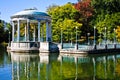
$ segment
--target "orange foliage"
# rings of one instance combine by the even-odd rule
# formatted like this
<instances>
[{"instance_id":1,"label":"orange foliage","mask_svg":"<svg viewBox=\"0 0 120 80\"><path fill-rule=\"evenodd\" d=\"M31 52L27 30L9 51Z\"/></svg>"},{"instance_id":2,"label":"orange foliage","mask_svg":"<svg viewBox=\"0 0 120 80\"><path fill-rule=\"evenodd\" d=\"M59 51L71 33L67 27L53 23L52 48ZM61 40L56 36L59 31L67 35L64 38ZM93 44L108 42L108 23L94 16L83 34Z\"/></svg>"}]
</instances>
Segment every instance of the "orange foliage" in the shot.
<instances>
[{"instance_id":1,"label":"orange foliage","mask_svg":"<svg viewBox=\"0 0 120 80\"><path fill-rule=\"evenodd\" d=\"M92 9L90 2L91 4L91 0L85 0L81 1L75 4L74 7L86 18L91 17L93 14L93 10L94 12L93 7Z\"/></svg>"}]
</instances>

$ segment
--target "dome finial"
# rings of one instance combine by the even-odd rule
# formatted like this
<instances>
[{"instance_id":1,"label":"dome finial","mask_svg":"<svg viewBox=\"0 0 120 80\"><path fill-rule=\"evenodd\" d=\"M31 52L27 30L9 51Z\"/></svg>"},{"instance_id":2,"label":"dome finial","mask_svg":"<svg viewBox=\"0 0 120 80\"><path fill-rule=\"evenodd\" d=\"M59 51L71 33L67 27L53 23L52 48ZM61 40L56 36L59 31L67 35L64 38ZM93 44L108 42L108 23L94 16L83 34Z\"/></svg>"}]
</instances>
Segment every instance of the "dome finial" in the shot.
<instances>
[{"instance_id":1,"label":"dome finial","mask_svg":"<svg viewBox=\"0 0 120 80\"><path fill-rule=\"evenodd\" d=\"M25 11L30 10L37 10L37 8L36 7L32 7L34 8L24 9Z\"/></svg>"}]
</instances>

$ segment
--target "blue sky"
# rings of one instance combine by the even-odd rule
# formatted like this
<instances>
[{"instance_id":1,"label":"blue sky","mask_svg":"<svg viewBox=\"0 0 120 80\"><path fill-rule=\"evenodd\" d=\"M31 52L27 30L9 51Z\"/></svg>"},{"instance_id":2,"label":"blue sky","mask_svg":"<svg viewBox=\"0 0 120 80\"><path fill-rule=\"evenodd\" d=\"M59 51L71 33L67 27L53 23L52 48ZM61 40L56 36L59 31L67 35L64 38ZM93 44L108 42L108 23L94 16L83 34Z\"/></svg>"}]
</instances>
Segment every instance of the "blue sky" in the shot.
<instances>
[{"instance_id":1,"label":"blue sky","mask_svg":"<svg viewBox=\"0 0 120 80\"><path fill-rule=\"evenodd\" d=\"M10 22L10 16L11 16L15 13L25 9L36 7L39 11L44 12L46 12L47 7L50 5L54 4L59 5L63 5L67 3L68 2L76 3L78 1L76 0L0 0L0 10L1 14L0 15L0 19L4 20L8 22Z\"/></svg>"}]
</instances>

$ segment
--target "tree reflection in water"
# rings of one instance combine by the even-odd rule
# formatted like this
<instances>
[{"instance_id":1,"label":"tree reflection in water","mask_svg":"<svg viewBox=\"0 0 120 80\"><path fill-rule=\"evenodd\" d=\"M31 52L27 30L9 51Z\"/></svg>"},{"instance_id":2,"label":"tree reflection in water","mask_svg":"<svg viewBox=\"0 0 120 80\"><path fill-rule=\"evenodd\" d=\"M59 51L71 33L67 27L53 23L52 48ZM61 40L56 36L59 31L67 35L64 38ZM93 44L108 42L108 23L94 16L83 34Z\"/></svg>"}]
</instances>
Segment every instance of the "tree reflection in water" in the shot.
<instances>
[{"instance_id":1,"label":"tree reflection in water","mask_svg":"<svg viewBox=\"0 0 120 80\"><path fill-rule=\"evenodd\" d=\"M27 54L11 53L12 71L12 80L90 80L107 79L120 79L120 56L119 54L109 55L90 55L86 56L74 55L59 55L55 53L47 54L39 53L41 54Z\"/></svg>"}]
</instances>

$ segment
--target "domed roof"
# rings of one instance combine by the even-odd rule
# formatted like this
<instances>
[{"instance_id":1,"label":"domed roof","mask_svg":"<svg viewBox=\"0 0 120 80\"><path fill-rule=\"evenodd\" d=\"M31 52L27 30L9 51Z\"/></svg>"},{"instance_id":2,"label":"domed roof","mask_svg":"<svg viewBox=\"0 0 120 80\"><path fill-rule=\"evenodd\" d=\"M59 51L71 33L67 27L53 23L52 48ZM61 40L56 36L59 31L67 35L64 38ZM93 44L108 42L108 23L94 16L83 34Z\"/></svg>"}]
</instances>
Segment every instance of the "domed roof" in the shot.
<instances>
[{"instance_id":1,"label":"domed roof","mask_svg":"<svg viewBox=\"0 0 120 80\"><path fill-rule=\"evenodd\" d=\"M33 16L31 17L36 16L39 17L37 16L49 17L49 15L43 12L40 12L36 9L25 9L25 10L18 12L10 17L13 18L17 18L22 17L26 17Z\"/></svg>"}]
</instances>

